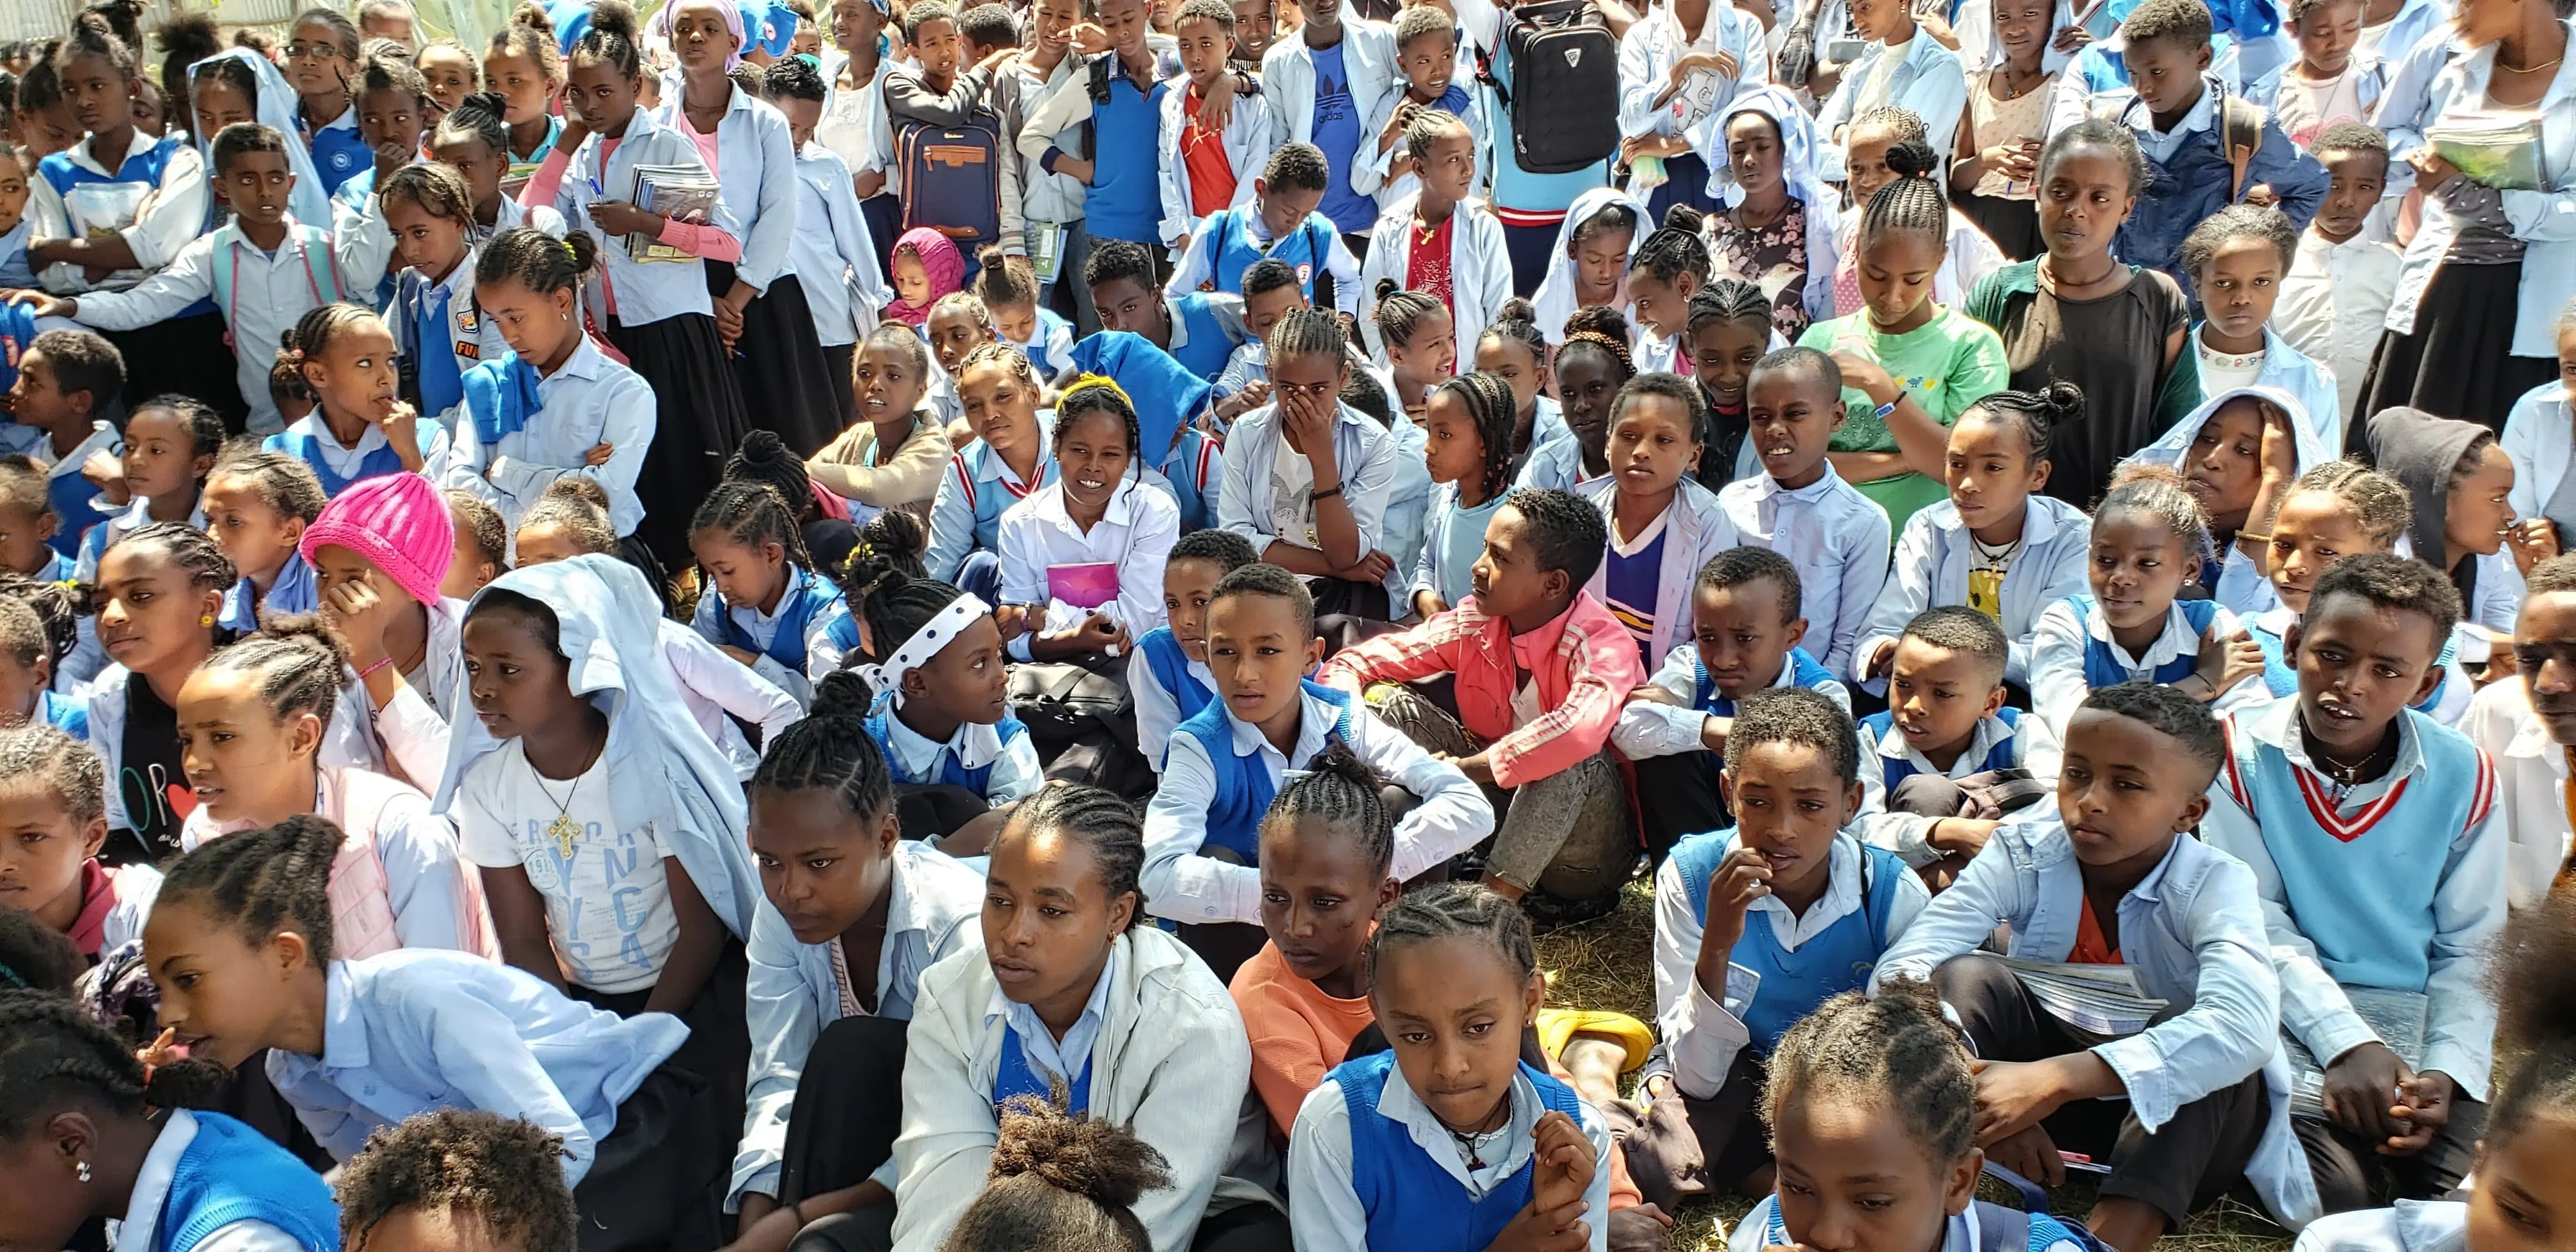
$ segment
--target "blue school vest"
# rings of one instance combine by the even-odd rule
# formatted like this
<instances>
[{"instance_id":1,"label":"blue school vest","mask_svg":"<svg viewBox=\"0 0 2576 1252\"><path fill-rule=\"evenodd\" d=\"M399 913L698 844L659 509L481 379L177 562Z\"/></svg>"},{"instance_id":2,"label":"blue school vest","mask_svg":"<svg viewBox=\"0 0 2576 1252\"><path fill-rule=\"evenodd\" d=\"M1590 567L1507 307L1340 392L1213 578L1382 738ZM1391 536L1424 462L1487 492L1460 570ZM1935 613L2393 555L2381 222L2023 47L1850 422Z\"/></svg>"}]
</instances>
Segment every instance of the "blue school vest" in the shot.
<instances>
[{"instance_id":1,"label":"blue school vest","mask_svg":"<svg viewBox=\"0 0 2576 1252\"><path fill-rule=\"evenodd\" d=\"M868 732L877 743L897 781L911 785L952 785L985 795L993 768L992 763L970 770L963 767L954 752L942 748L940 775L936 778L907 776L891 748L887 719L891 714L880 712L869 716L864 723ZM995 727L1005 748L1028 731L1026 725L1007 713Z\"/></svg>"},{"instance_id":2,"label":"blue school vest","mask_svg":"<svg viewBox=\"0 0 2576 1252\"><path fill-rule=\"evenodd\" d=\"M1864 843L1860 862L1864 894L1863 906L1791 952L1779 947L1767 913L1748 916L1744 934L1731 953L1729 960L1761 978L1753 1000L1742 1015L1757 1054L1767 1056L1790 1026L1834 994L1863 987L1888 944L1887 927L1899 882L1910 870L1891 852ZM1731 832L1716 832L1686 838L1672 850L1692 911L1704 926L1709 882L1724 856Z\"/></svg>"},{"instance_id":3,"label":"blue school vest","mask_svg":"<svg viewBox=\"0 0 2576 1252\"><path fill-rule=\"evenodd\" d=\"M221 1227L246 1219L277 1227L309 1252L337 1252L340 1247L339 1211L329 1188L313 1170L242 1123L219 1113L194 1112L198 1131L178 1162L152 1235L151 1252L188 1252Z\"/></svg>"},{"instance_id":4,"label":"blue school vest","mask_svg":"<svg viewBox=\"0 0 2576 1252\"><path fill-rule=\"evenodd\" d=\"M2014 732L1992 745L1983 761L1971 773L2013 768L2020 711L2006 706L1995 715ZM1921 772L1912 760L1880 757L1884 770L1883 786L1891 793L1903 780ZM1884 742L1893 733L1892 712L1883 711L1863 719L1861 724L1874 732L1876 742Z\"/></svg>"},{"instance_id":5,"label":"blue school vest","mask_svg":"<svg viewBox=\"0 0 2576 1252\"><path fill-rule=\"evenodd\" d=\"M77 741L87 742L89 734L89 717L86 703L66 698L49 689L41 693L35 714L46 723L59 729Z\"/></svg>"},{"instance_id":6,"label":"blue school vest","mask_svg":"<svg viewBox=\"0 0 2576 1252\"><path fill-rule=\"evenodd\" d=\"M2273 633L2259 625L2254 618L2243 620L2245 630L2261 651L2265 662L2263 680L2273 696L2278 698L2294 695L2297 690L2297 673L2286 657L2285 636ZM2430 714L2439 705L2447 688L2448 671L2455 658L2456 644L2453 638L2447 637L2435 664L2443 671L2443 678L2424 700L2409 706L2419 712Z\"/></svg>"},{"instance_id":7,"label":"blue school vest","mask_svg":"<svg viewBox=\"0 0 2576 1252\"><path fill-rule=\"evenodd\" d=\"M1155 246L1159 243L1160 179L1157 157L1160 143L1160 102L1167 89L1161 82L1139 89L1121 67L1112 67L1104 101L1094 98L1092 116L1095 181L1086 192L1082 209L1092 238L1129 240Z\"/></svg>"},{"instance_id":8,"label":"blue school vest","mask_svg":"<svg viewBox=\"0 0 2576 1252\"><path fill-rule=\"evenodd\" d=\"M1137 645L1156 680L1173 698L1178 708L1178 719L1185 721L1197 715L1214 700L1214 693L1200 684L1188 669L1188 658L1169 626L1155 628L1137 639Z\"/></svg>"},{"instance_id":9,"label":"blue school vest","mask_svg":"<svg viewBox=\"0 0 2576 1252\"><path fill-rule=\"evenodd\" d=\"M1336 1066L1325 1079L1340 1085L1348 1112L1351 1142L1351 1184L1366 1215L1370 1252L1482 1252L1531 1199L1532 1170L1530 1161L1480 1199L1470 1199L1462 1186L1415 1143L1408 1126L1377 1111L1379 1099L1393 1072L1394 1054L1388 1050ZM1545 1107L1582 1122L1581 1100L1569 1086L1523 1062L1518 1072L1532 1083Z\"/></svg>"},{"instance_id":10,"label":"blue school vest","mask_svg":"<svg viewBox=\"0 0 2576 1252\"><path fill-rule=\"evenodd\" d=\"M1695 680L1694 706L1706 715L1733 717L1735 711L1735 702L1718 695L1714 681L1705 670L1704 663L1694 648L1693 665ZM1834 676L1801 647L1790 649L1786 657L1791 673L1791 685L1798 688L1815 689L1832 680Z\"/></svg>"},{"instance_id":11,"label":"blue school vest","mask_svg":"<svg viewBox=\"0 0 2576 1252\"><path fill-rule=\"evenodd\" d=\"M765 650L754 643L751 634L734 619L731 606L720 597L718 617L727 645L770 657L794 673L805 673L808 657L805 635L807 627L817 613L825 615L834 628L849 618L840 589L802 568L790 564L791 583L784 597L773 638ZM843 647L856 646L854 622L849 629L850 639Z\"/></svg>"},{"instance_id":12,"label":"blue school vest","mask_svg":"<svg viewBox=\"0 0 2576 1252\"><path fill-rule=\"evenodd\" d=\"M1216 795L1206 815L1203 847L1223 847L1237 854L1242 865L1257 865L1259 825L1276 795L1276 787L1261 764L1258 753L1238 756L1234 747L1231 716L1222 701L1210 700L1203 708L1180 723L1176 733L1191 735L1201 744L1211 762L1217 778ZM1326 741L1347 740L1351 716L1351 694L1306 681L1301 683L1303 693L1322 699L1339 709L1339 719Z\"/></svg>"},{"instance_id":13,"label":"blue school vest","mask_svg":"<svg viewBox=\"0 0 2576 1252\"><path fill-rule=\"evenodd\" d=\"M1267 248L1254 239L1246 220L1259 211L1256 206L1237 206L1209 216L1202 228L1211 234L1209 246L1213 280L1218 291L1241 294L1243 275L1252 265L1266 258L1276 258L1292 267L1309 302L1314 299L1314 277L1326 271L1331 245L1337 237L1329 220L1312 211L1289 238L1275 241Z\"/></svg>"},{"instance_id":14,"label":"blue school vest","mask_svg":"<svg viewBox=\"0 0 2576 1252\"><path fill-rule=\"evenodd\" d=\"M159 187L167 164L186 141L175 131L146 150L129 156L113 176L102 175L71 160L68 151L53 154L40 161L37 173L60 194L66 196L75 188L87 184L112 183L142 183L152 190ZM183 308L169 320L176 320L213 311L215 307L210 299L200 299Z\"/></svg>"},{"instance_id":15,"label":"blue school vest","mask_svg":"<svg viewBox=\"0 0 2576 1252\"><path fill-rule=\"evenodd\" d=\"M399 452L388 442L362 457L355 475L342 477L325 461L317 438L290 428L268 436L262 443L263 450L287 453L304 461L314 472L325 490L326 497L334 498L348 487L360 481L405 472ZM424 420L419 426L424 436L436 428L436 422Z\"/></svg>"},{"instance_id":16,"label":"blue school vest","mask_svg":"<svg viewBox=\"0 0 2576 1252\"><path fill-rule=\"evenodd\" d=\"M1016 1031L1007 1027L991 1098L997 1113L1006 1100L1027 1094L1048 1101L1053 1100L1049 1077L1028 1064L1023 1045ZM1066 1111L1075 1114L1087 1112L1090 1062L1087 1056L1082 1071L1068 1082Z\"/></svg>"},{"instance_id":17,"label":"blue school vest","mask_svg":"<svg viewBox=\"0 0 2576 1252\"><path fill-rule=\"evenodd\" d=\"M99 489L76 470L49 477L46 492L50 506L58 519L57 532L46 542L58 553L67 558L76 557L88 532L113 514L95 509L91 502L98 497Z\"/></svg>"},{"instance_id":18,"label":"blue school vest","mask_svg":"<svg viewBox=\"0 0 2576 1252\"><path fill-rule=\"evenodd\" d=\"M2128 681L2128 673L2113 656L2113 645L2093 637L2087 624L2096 606L2095 598L2089 592L2067 597L2077 612L2079 628L2085 632L2085 679L2089 688L2102 688ZM2154 668L2150 677L2154 683L2172 683L2190 675L2197 666L2197 654L2185 654ZM2195 632L2205 632L2214 619L2219 607L2214 600L2179 601L2189 627Z\"/></svg>"},{"instance_id":19,"label":"blue school vest","mask_svg":"<svg viewBox=\"0 0 2576 1252\"><path fill-rule=\"evenodd\" d=\"M1211 307L1206 294L1193 292L1168 298L1171 317L1186 327L1187 344L1169 353L1190 373L1212 383L1221 375L1238 341L1230 336Z\"/></svg>"},{"instance_id":20,"label":"blue school vest","mask_svg":"<svg viewBox=\"0 0 2576 1252\"><path fill-rule=\"evenodd\" d=\"M274 614L298 614L315 612L320 605L314 570L300 555L291 553L275 578L264 600L258 598L249 579L240 577L226 593L217 617L220 624L235 632L250 633L259 629L258 614L263 609Z\"/></svg>"},{"instance_id":21,"label":"blue school vest","mask_svg":"<svg viewBox=\"0 0 2576 1252\"><path fill-rule=\"evenodd\" d=\"M2409 712L2423 767L2398 781L2381 799L2347 819L2334 812L2331 792L2315 773L2295 767L2279 747L2258 741L2232 720L2225 783L2261 827L2298 929L2315 945L2321 965L2338 983L2421 992L2429 975L2429 951L2434 931L2434 898L2453 839L2484 814L2494 789L2491 761L2466 738L2421 714Z\"/></svg>"}]
</instances>

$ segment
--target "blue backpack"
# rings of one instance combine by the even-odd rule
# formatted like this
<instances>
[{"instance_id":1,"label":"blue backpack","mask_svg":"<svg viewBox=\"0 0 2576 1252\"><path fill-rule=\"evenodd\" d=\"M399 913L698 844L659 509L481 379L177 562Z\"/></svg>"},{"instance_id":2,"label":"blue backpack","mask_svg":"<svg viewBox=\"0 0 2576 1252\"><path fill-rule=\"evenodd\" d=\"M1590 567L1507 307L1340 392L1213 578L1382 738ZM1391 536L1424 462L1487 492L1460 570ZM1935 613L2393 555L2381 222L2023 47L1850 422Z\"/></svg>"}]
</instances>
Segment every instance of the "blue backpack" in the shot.
<instances>
[{"instance_id":1,"label":"blue backpack","mask_svg":"<svg viewBox=\"0 0 2576 1252\"><path fill-rule=\"evenodd\" d=\"M969 259L981 245L999 241L1001 233L1002 160L1017 158L1004 146L1000 121L991 109L977 106L959 126L940 126L918 121L904 122L896 131L897 160L903 172L903 229L927 228L946 234Z\"/></svg>"}]
</instances>

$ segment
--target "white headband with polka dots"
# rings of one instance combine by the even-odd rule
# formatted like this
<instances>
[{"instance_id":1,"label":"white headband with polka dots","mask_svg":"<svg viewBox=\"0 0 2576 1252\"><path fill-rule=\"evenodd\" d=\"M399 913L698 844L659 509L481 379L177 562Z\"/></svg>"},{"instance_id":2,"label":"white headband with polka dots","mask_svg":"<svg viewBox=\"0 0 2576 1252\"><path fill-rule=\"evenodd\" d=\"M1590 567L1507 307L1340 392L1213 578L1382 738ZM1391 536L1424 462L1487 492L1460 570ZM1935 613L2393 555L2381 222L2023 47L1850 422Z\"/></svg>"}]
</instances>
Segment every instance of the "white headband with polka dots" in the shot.
<instances>
[{"instance_id":1,"label":"white headband with polka dots","mask_svg":"<svg viewBox=\"0 0 2576 1252\"><path fill-rule=\"evenodd\" d=\"M890 653L884 663L854 667L873 692L880 710L889 703L898 709L903 703L902 682L905 675L935 657L948 644L961 635L972 622L991 616L993 607L969 592L943 608ZM991 725L967 721L950 743L958 753L960 767L976 770L998 758L1002 745L998 731Z\"/></svg>"}]
</instances>

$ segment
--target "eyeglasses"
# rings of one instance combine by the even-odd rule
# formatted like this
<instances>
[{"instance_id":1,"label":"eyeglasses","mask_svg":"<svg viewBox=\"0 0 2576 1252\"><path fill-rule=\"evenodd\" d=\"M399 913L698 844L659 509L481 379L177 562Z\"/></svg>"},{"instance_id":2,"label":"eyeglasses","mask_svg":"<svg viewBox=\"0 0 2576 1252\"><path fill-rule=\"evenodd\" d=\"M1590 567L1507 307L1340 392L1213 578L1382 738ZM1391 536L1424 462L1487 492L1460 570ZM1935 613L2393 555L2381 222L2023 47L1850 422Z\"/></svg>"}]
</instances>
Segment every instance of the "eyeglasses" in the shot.
<instances>
[{"instance_id":1,"label":"eyeglasses","mask_svg":"<svg viewBox=\"0 0 2576 1252\"><path fill-rule=\"evenodd\" d=\"M285 55L291 59L302 59L307 58L328 61L343 57L343 49L336 44L321 42L293 42L285 45Z\"/></svg>"}]
</instances>

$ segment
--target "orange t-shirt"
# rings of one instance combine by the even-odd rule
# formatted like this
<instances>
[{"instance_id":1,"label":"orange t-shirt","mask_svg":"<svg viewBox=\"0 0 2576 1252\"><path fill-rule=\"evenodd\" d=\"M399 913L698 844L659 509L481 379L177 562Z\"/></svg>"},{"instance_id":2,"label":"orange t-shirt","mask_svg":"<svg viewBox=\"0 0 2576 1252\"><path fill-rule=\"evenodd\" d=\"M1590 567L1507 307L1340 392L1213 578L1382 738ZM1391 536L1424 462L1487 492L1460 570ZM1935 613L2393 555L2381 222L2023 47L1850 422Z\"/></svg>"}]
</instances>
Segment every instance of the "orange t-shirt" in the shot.
<instances>
[{"instance_id":1,"label":"orange t-shirt","mask_svg":"<svg viewBox=\"0 0 2576 1252\"><path fill-rule=\"evenodd\" d=\"M2120 965L2124 963L2119 950L2108 942L2098 922L2091 900L2088 894L2083 899L2077 939L2068 958L2070 964Z\"/></svg>"},{"instance_id":2,"label":"orange t-shirt","mask_svg":"<svg viewBox=\"0 0 2576 1252\"><path fill-rule=\"evenodd\" d=\"M1286 1137L1307 1095L1322 1081L1326 1073L1345 1059L1351 1041L1375 1020L1367 998L1345 1000L1332 997L1288 969L1274 944L1267 944L1238 970L1229 989L1244 1020L1252 1052L1252 1082L1282 1139Z\"/></svg>"},{"instance_id":3,"label":"orange t-shirt","mask_svg":"<svg viewBox=\"0 0 2576 1252\"><path fill-rule=\"evenodd\" d=\"M1229 208L1237 187L1237 174L1231 167L1224 145L1222 132L1202 127L1197 120L1197 111L1204 98L1194 87L1188 90L1183 106L1186 119L1181 144L1185 167L1190 178L1191 212L1195 219Z\"/></svg>"}]
</instances>

